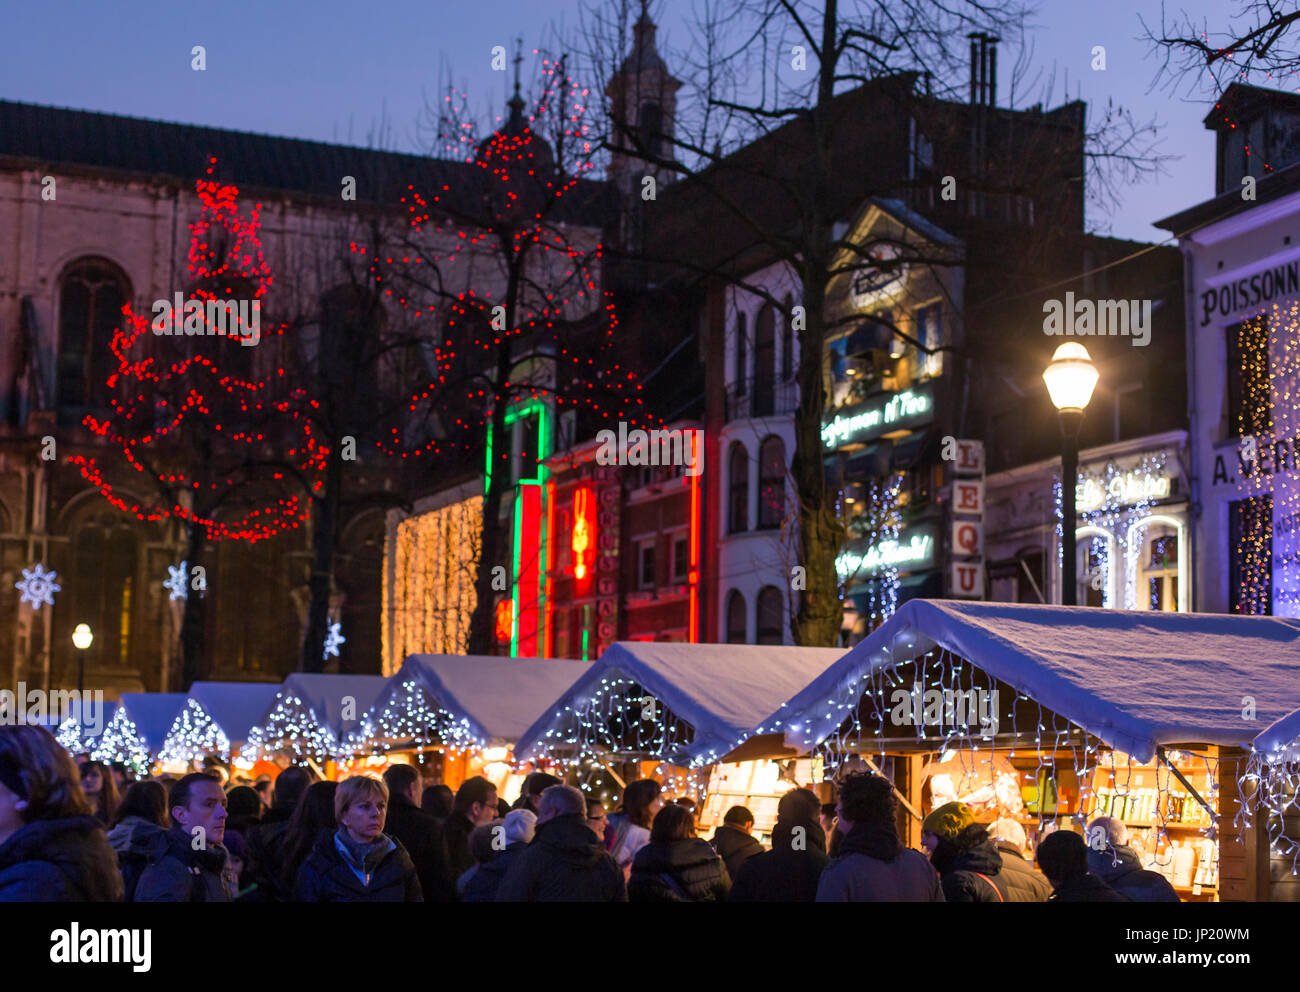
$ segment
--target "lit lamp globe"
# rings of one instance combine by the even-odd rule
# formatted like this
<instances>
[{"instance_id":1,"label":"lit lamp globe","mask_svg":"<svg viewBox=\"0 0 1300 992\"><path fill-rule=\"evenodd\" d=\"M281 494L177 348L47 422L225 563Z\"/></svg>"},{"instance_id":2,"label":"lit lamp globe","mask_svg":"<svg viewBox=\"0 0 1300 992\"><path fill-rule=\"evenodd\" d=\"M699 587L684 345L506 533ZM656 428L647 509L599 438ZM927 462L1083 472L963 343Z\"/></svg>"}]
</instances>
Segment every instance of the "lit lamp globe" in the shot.
<instances>
[{"instance_id":1,"label":"lit lamp globe","mask_svg":"<svg viewBox=\"0 0 1300 992\"><path fill-rule=\"evenodd\" d=\"M79 623L73 631L72 638L75 648L83 651L89 648L93 641L93 633L89 625L85 623Z\"/></svg>"},{"instance_id":2,"label":"lit lamp globe","mask_svg":"<svg viewBox=\"0 0 1300 992\"><path fill-rule=\"evenodd\" d=\"M1099 378L1099 374L1085 347L1077 342L1070 342L1061 345L1056 349L1051 362L1042 375L1054 405L1060 412L1075 411L1082 412L1087 406Z\"/></svg>"}]
</instances>

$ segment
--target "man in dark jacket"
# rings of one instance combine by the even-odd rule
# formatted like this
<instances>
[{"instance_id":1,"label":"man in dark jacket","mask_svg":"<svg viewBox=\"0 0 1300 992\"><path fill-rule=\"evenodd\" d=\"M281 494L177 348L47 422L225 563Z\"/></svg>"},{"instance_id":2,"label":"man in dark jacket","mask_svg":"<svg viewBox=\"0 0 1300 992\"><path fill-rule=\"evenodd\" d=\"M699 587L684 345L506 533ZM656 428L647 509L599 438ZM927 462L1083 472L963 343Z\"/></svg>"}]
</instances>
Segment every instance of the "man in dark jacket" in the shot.
<instances>
[{"instance_id":1,"label":"man in dark jacket","mask_svg":"<svg viewBox=\"0 0 1300 992\"><path fill-rule=\"evenodd\" d=\"M290 901L292 893L281 874L284 858L283 842L288 823L313 779L312 773L303 767L293 766L282 771L274 782L272 806L265 813L257 826L251 829L245 838L249 849L253 880L263 898L273 901Z\"/></svg>"},{"instance_id":2,"label":"man in dark jacket","mask_svg":"<svg viewBox=\"0 0 1300 992\"><path fill-rule=\"evenodd\" d=\"M475 827L491 823L497 816L497 789L489 780L479 775L464 780L457 792L453 804L453 811L443 824L444 837L448 858L450 878L457 879L476 863L469 847L469 837Z\"/></svg>"},{"instance_id":3,"label":"man in dark jacket","mask_svg":"<svg viewBox=\"0 0 1300 992\"><path fill-rule=\"evenodd\" d=\"M586 823L586 800L577 788L556 784L543 793L533 842L517 858L502 881L495 897L498 902L619 902L628 901L623 871Z\"/></svg>"},{"instance_id":4,"label":"man in dark jacket","mask_svg":"<svg viewBox=\"0 0 1300 992\"><path fill-rule=\"evenodd\" d=\"M1101 879L1114 890L1137 902L1181 902L1171 883L1160 873L1142 868L1140 856L1128 843L1127 826L1120 820L1108 817L1099 817L1091 822L1087 827L1089 872Z\"/></svg>"},{"instance_id":5,"label":"man in dark jacket","mask_svg":"<svg viewBox=\"0 0 1300 992\"><path fill-rule=\"evenodd\" d=\"M896 801L889 780L873 774L859 773L846 776L840 786L837 830L842 836L837 857L826 866L819 880L816 898L818 902L859 901L866 902L945 901L938 874L921 853L904 847L896 832Z\"/></svg>"},{"instance_id":6,"label":"man in dark jacket","mask_svg":"<svg viewBox=\"0 0 1300 992\"><path fill-rule=\"evenodd\" d=\"M425 902L455 902L456 889L450 872L442 828L437 819L419 808L421 780L417 770L409 764L394 764L384 772L383 779L389 790L389 803L384 831L404 847L415 866Z\"/></svg>"},{"instance_id":7,"label":"man in dark jacket","mask_svg":"<svg viewBox=\"0 0 1300 992\"><path fill-rule=\"evenodd\" d=\"M729 876L734 879L740 868L748 859L763 852L763 847L752 835L754 820L753 814L745 807L737 805L730 808L725 815L723 824L716 829L714 836L709 842L726 866Z\"/></svg>"},{"instance_id":8,"label":"man in dark jacket","mask_svg":"<svg viewBox=\"0 0 1300 992\"><path fill-rule=\"evenodd\" d=\"M772 849L747 859L735 875L729 901L746 902L814 902L819 879L829 860L826 851L826 836L820 824L820 802L812 790L800 788L786 792L778 802L778 817L772 833Z\"/></svg>"},{"instance_id":9,"label":"man in dark jacket","mask_svg":"<svg viewBox=\"0 0 1300 992\"><path fill-rule=\"evenodd\" d=\"M1024 829L1019 822L1008 818L1000 818L990 825L990 832L1002 861L1001 875L1006 887L1007 902L1045 902L1051 895L1052 887L1045 877L1030 864L1024 856L1026 840Z\"/></svg>"},{"instance_id":10,"label":"man in dark jacket","mask_svg":"<svg viewBox=\"0 0 1300 992\"><path fill-rule=\"evenodd\" d=\"M225 796L220 779L216 774L192 773L174 783L169 794L169 804L173 825L159 840L159 848L154 859L140 876L134 895L135 902L230 902L235 897L224 875L227 853L222 844L226 819Z\"/></svg>"},{"instance_id":11,"label":"man in dark jacket","mask_svg":"<svg viewBox=\"0 0 1300 992\"><path fill-rule=\"evenodd\" d=\"M1097 876L1087 873L1087 846L1082 837L1072 831L1060 829L1045 838L1038 844L1037 857L1039 867L1054 887L1049 902L1132 902L1128 897L1116 892Z\"/></svg>"},{"instance_id":12,"label":"man in dark jacket","mask_svg":"<svg viewBox=\"0 0 1300 992\"><path fill-rule=\"evenodd\" d=\"M951 802L937 808L922 822L922 842L931 851L930 862L940 873L946 902L1009 902L1006 881L1001 877L1002 860L985 827L974 822L973 813L969 807L959 802Z\"/></svg>"},{"instance_id":13,"label":"man in dark jacket","mask_svg":"<svg viewBox=\"0 0 1300 992\"><path fill-rule=\"evenodd\" d=\"M515 862L527 848L534 838L537 816L529 809L519 808L511 811L504 819L499 837L506 845L504 849L481 860L477 868L463 885L461 895L463 902L494 902L502 881Z\"/></svg>"}]
</instances>

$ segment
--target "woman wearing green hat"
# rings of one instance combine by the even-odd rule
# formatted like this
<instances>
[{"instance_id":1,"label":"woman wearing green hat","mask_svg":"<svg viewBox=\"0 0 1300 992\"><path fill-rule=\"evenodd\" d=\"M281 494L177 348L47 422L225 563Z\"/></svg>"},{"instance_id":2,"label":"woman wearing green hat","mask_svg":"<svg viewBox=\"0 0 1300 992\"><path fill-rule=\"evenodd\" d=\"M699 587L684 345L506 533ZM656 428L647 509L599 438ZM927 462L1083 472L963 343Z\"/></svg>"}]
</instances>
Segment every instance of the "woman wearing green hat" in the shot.
<instances>
[{"instance_id":1,"label":"woman wearing green hat","mask_svg":"<svg viewBox=\"0 0 1300 992\"><path fill-rule=\"evenodd\" d=\"M973 811L966 804L950 802L932 811L922 822L922 843L939 873L945 898L948 902L1007 902L1009 894L1005 879L1001 878L1002 860L984 825L975 823Z\"/></svg>"}]
</instances>

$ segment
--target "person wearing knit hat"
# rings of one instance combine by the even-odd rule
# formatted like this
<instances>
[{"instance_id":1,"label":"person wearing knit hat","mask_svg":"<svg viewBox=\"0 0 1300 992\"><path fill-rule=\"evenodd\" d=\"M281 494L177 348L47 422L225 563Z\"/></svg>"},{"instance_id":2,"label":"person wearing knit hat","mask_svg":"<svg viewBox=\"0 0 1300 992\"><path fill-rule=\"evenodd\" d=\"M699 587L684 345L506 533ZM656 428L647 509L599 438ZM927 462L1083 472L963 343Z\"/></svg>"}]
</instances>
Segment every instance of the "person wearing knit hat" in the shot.
<instances>
[{"instance_id":1,"label":"person wearing knit hat","mask_svg":"<svg viewBox=\"0 0 1300 992\"><path fill-rule=\"evenodd\" d=\"M959 802L949 802L932 811L922 822L922 843L929 855L931 863L939 872L945 899L950 902L1009 902L1009 892L1005 879L1001 877L1002 860L990 836L986 826L975 822L973 809Z\"/></svg>"},{"instance_id":2,"label":"person wearing knit hat","mask_svg":"<svg viewBox=\"0 0 1300 992\"><path fill-rule=\"evenodd\" d=\"M950 802L935 809L922 821L922 842L927 854L932 854L939 839L952 840L975 821L971 808L960 802Z\"/></svg>"}]
</instances>

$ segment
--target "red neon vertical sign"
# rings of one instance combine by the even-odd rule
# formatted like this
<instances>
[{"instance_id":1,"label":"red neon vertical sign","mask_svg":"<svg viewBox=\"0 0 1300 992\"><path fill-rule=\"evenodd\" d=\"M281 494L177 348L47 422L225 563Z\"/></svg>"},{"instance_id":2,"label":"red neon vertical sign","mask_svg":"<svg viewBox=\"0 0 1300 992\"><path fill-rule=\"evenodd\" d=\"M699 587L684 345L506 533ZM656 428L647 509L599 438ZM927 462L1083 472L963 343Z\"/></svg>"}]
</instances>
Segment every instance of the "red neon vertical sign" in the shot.
<instances>
[{"instance_id":1,"label":"red neon vertical sign","mask_svg":"<svg viewBox=\"0 0 1300 992\"><path fill-rule=\"evenodd\" d=\"M519 606L518 627L518 657L537 657L538 647L539 610L542 566L540 545L542 498L543 489L540 484L520 484L520 510L521 514L520 543L521 552L517 580Z\"/></svg>"},{"instance_id":2,"label":"red neon vertical sign","mask_svg":"<svg viewBox=\"0 0 1300 992\"><path fill-rule=\"evenodd\" d=\"M690 434L692 449L691 463L694 467L696 473L688 476L690 489L690 511L689 566L688 572L689 594L688 643L699 643L699 587L700 503L699 480L702 469L701 432L692 430Z\"/></svg>"}]
</instances>

